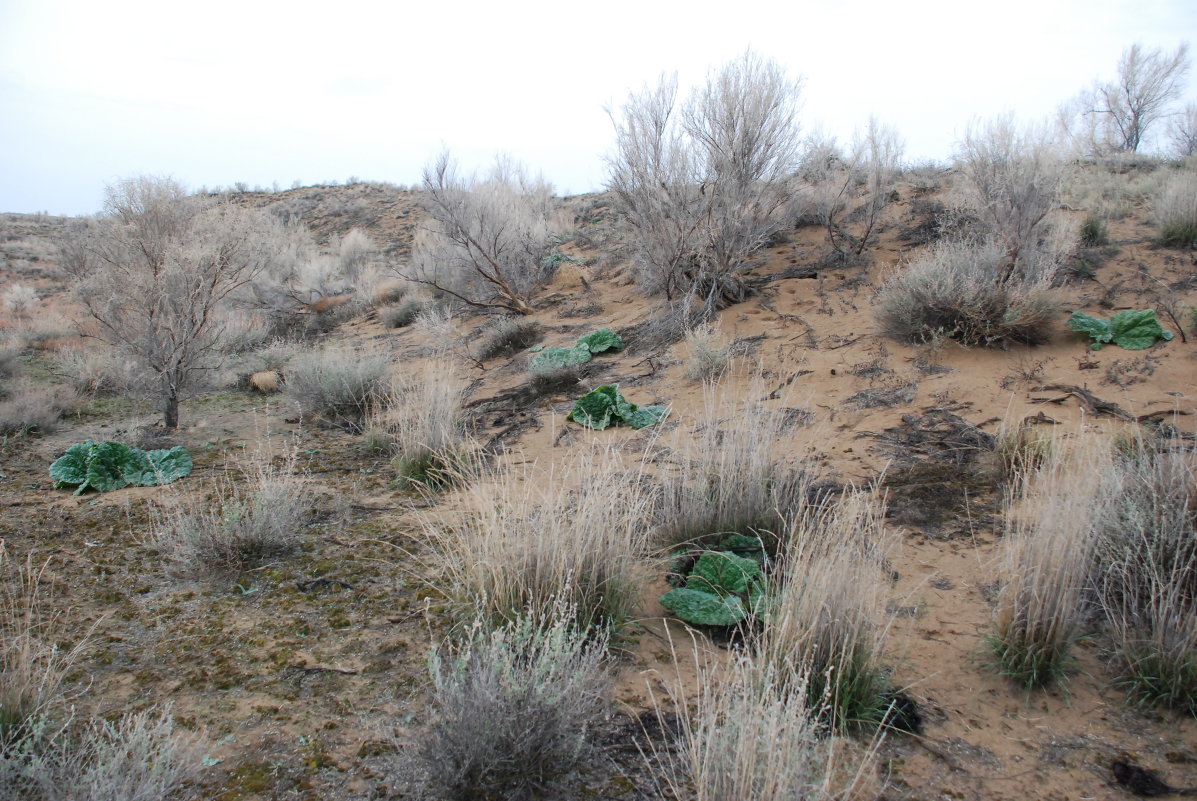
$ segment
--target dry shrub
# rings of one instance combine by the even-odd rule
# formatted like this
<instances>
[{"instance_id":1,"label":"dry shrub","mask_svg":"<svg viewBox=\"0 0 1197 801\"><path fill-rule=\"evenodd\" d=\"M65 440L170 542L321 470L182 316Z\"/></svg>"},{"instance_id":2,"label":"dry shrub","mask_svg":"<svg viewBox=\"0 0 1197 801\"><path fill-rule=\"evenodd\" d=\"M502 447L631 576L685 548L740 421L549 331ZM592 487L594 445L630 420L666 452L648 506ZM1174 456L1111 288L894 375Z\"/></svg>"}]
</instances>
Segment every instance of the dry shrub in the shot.
<instances>
[{"instance_id":1,"label":"dry shrub","mask_svg":"<svg viewBox=\"0 0 1197 801\"><path fill-rule=\"evenodd\" d=\"M718 381L728 367L730 359L729 345L719 330L712 325L708 324L691 329L686 335L685 344L687 353L685 374L690 380Z\"/></svg>"},{"instance_id":2,"label":"dry shrub","mask_svg":"<svg viewBox=\"0 0 1197 801\"><path fill-rule=\"evenodd\" d=\"M226 475L207 497L178 501L158 512L154 536L160 550L191 573L220 572L239 572L293 552L302 542L303 530L314 503L313 493L305 478L296 472L297 452L293 447L283 458L273 461L266 451L260 451L234 475Z\"/></svg>"},{"instance_id":3,"label":"dry shrub","mask_svg":"<svg viewBox=\"0 0 1197 801\"><path fill-rule=\"evenodd\" d=\"M1058 304L1050 292L1051 277L1002 279L1009 260L1006 248L993 239L982 242L946 241L938 243L908 266L886 280L879 291L879 323L887 335L904 342L925 343L943 339L955 339L966 345L1003 346L1012 343L1038 344L1047 341Z\"/></svg>"},{"instance_id":4,"label":"dry shrub","mask_svg":"<svg viewBox=\"0 0 1197 801\"><path fill-rule=\"evenodd\" d=\"M1120 681L1136 701L1159 702L1197 716L1197 459L1192 452L1170 453L1141 438L1109 464L1097 484L1107 503L1097 521L1092 581L1113 642Z\"/></svg>"},{"instance_id":5,"label":"dry shrub","mask_svg":"<svg viewBox=\"0 0 1197 801\"><path fill-rule=\"evenodd\" d=\"M431 656L433 721L420 753L434 783L445 792L444 798L464 800L528 798L584 763L590 755L591 732L603 712L611 677L605 660L606 635L575 627L573 612L559 609L547 615L525 615L495 629L480 621L464 642L439 649Z\"/></svg>"},{"instance_id":6,"label":"dry shrub","mask_svg":"<svg viewBox=\"0 0 1197 801\"><path fill-rule=\"evenodd\" d=\"M484 361L501 356L511 356L532 346L544 337L540 325L533 321L521 320L515 317L501 317L491 327L477 347L477 360Z\"/></svg>"},{"instance_id":7,"label":"dry shrub","mask_svg":"<svg viewBox=\"0 0 1197 801\"><path fill-rule=\"evenodd\" d=\"M42 730L15 752L0 753L0 801L154 801L180 797L177 793L198 777L203 765L204 752L196 737L175 731L169 708L151 709L142 712L126 714L114 721L92 720L81 726L53 731Z\"/></svg>"},{"instance_id":8,"label":"dry shrub","mask_svg":"<svg viewBox=\"0 0 1197 801\"><path fill-rule=\"evenodd\" d=\"M1070 451L1052 454L1036 469L1024 470L1020 483L1008 488L1006 508L1007 537L1003 557L1004 584L994 614L994 630L988 639L1000 671L1028 689L1063 680L1069 666L1071 648L1082 632L1082 598L1086 587L1092 543L1091 532L1100 512L1099 486L1093 478L1108 469L1108 454L1103 442L1091 437L1078 440Z\"/></svg>"},{"instance_id":9,"label":"dry shrub","mask_svg":"<svg viewBox=\"0 0 1197 801\"><path fill-rule=\"evenodd\" d=\"M140 371L135 361L110 348L94 343L85 345L62 348L55 355L52 361L54 373L67 380L79 393L91 396L102 395L120 395L131 391L141 383Z\"/></svg>"},{"instance_id":10,"label":"dry shrub","mask_svg":"<svg viewBox=\"0 0 1197 801\"><path fill-rule=\"evenodd\" d=\"M778 569L779 578L769 592L763 611L764 629L755 647L759 661L780 675L804 675L805 707L833 732L874 728L884 720L891 697L881 662L888 625L883 621L886 583L884 566L891 542L884 524L885 506L876 487L873 491L848 492L833 503L807 507L790 520Z\"/></svg>"},{"instance_id":11,"label":"dry shrub","mask_svg":"<svg viewBox=\"0 0 1197 801\"><path fill-rule=\"evenodd\" d=\"M250 374L246 380L249 387L260 393L266 394L276 392L280 390L282 380L280 374L274 370L268 370L264 371L260 371Z\"/></svg>"},{"instance_id":12,"label":"dry shrub","mask_svg":"<svg viewBox=\"0 0 1197 801\"><path fill-rule=\"evenodd\" d=\"M11 378L19 372L21 360L24 350L21 344L12 338L0 340L0 378L5 379ZM5 394L1 389L0 398Z\"/></svg>"},{"instance_id":13,"label":"dry shrub","mask_svg":"<svg viewBox=\"0 0 1197 801\"><path fill-rule=\"evenodd\" d=\"M637 476L623 472L614 454L581 454L571 461L541 469L535 464L518 468L497 468L481 476L464 491L460 506L437 519L427 518L423 527L435 558L436 585L456 607L459 621L468 623L478 616L497 622L512 620L524 614L545 615L559 602L569 603L582 627L604 626L617 630L631 620L642 595L648 540L649 501Z\"/></svg>"},{"instance_id":14,"label":"dry shrub","mask_svg":"<svg viewBox=\"0 0 1197 801\"><path fill-rule=\"evenodd\" d=\"M402 384L385 399L371 416L366 433L373 448L393 453L396 470L406 479L427 486L440 486L452 483L470 469L469 460L472 449L468 440L462 404L466 384L451 365L437 360L429 360L412 381Z\"/></svg>"},{"instance_id":15,"label":"dry shrub","mask_svg":"<svg viewBox=\"0 0 1197 801\"><path fill-rule=\"evenodd\" d=\"M1197 176L1190 171L1182 171L1173 176L1165 183L1154 202L1153 216L1159 231L1161 244L1171 247L1197 247Z\"/></svg>"},{"instance_id":16,"label":"dry shrub","mask_svg":"<svg viewBox=\"0 0 1197 801\"><path fill-rule=\"evenodd\" d=\"M297 402L302 412L322 418L333 423L355 429L361 426L367 415L385 393L388 385L389 358L382 354L367 354L345 347L331 347L297 355L291 360L285 386L287 395Z\"/></svg>"},{"instance_id":17,"label":"dry shrub","mask_svg":"<svg viewBox=\"0 0 1197 801\"><path fill-rule=\"evenodd\" d=\"M0 303L8 313L19 316L27 314L37 302L37 292L31 287L20 284L12 284L0 296Z\"/></svg>"},{"instance_id":18,"label":"dry shrub","mask_svg":"<svg viewBox=\"0 0 1197 801\"><path fill-rule=\"evenodd\" d=\"M820 496L811 473L802 462L786 462L772 452L781 437L785 423L784 413L753 401L740 403L732 387L722 391L707 384L704 390L704 422L697 430L678 434L678 467L659 476L660 490L655 512L655 534L659 548L671 548L684 544L711 544L732 532L761 537L768 551L773 552L788 520ZM745 394L750 398L761 398L766 392L761 382L756 380Z\"/></svg>"},{"instance_id":19,"label":"dry shrub","mask_svg":"<svg viewBox=\"0 0 1197 801\"><path fill-rule=\"evenodd\" d=\"M863 748L836 736L827 736L818 707L810 705L809 674L761 661L743 653L733 657L730 664L708 665L698 671L693 697L687 697L681 688L666 684L671 701L680 714L680 743L675 753L651 755L650 768L664 756L663 784L670 797L709 801L792 801L796 799L861 799L878 797L874 771L877 744Z\"/></svg>"},{"instance_id":20,"label":"dry shrub","mask_svg":"<svg viewBox=\"0 0 1197 801\"><path fill-rule=\"evenodd\" d=\"M61 417L79 409L78 399L74 392L68 388L59 386L49 387L34 387L27 384L19 384L6 399L0 401L0 437L33 432L44 434L54 431Z\"/></svg>"}]
</instances>

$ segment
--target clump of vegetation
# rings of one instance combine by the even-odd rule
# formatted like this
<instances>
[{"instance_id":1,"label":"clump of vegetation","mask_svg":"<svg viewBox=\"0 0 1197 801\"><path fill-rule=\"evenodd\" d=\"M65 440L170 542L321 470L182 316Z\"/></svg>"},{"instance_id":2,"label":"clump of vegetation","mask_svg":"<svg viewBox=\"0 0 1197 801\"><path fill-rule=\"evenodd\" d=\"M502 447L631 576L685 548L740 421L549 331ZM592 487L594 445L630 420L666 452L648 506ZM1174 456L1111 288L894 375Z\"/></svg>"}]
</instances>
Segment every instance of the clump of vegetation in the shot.
<instances>
[{"instance_id":1,"label":"clump of vegetation","mask_svg":"<svg viewBox=\"0 0 1197 801\"><path fill-rule=\"evenodd\" d=\"M65 454L51 465L49 471L56 488L75 487L74 495L80 495L89 489L105 492L121 489L130 486L157 486L171 483L190 474L193 467L192 456L181 446L165 449L147 451L111 441L99 443L88 440L70 447Z\"/></svg>"},{"instance_id":2,"label":"clump of vegetation","mask_svg":"<svg viewBox=\"0 0 1197 801\"><path fill-rule=\"evenodd\" d=\"M707 550L685 557L693 562L681 578L685 583L661 596L660 604L688 623L709 626L735 626L759 610L765 589L765 578L761 562L763 551L758 540L742 535L733 535L720 544L719 550ZM737 552L746 550L756 558L741 555Z\"/></svg>"},{"instance_id":3,"label":"clump of vegetation","mask_svg":"<svg viewBox=\"0 0 1197 801\"><path fill-rule=\"evenodd\" d=\"M1159 231L1159 242L1167 247L1188 248L1197 247L1197 177L1189 171L1182 171L1170 179L1164 186L1155 202L1154 215Z\"/></svg>"},{"instance_id":4,"label":"clump of vegetation","mask_svg":"<svg viewBox=\"0 0 1197 801\"><path fill-rule=\"evenodd\" d=\"M1004 246L992 239L982 242L942 241L884 283L879 292L879 321L885 333L901 341L920 344L952 338L966 345L1001 346L1013 343L1037 344L1047 341L1058 304L1050 292L1051 282L1043 277L1006 273L1009 258Z\"/></svg>"},{"instance_id":5,"label":"clump of vegetation","mask_svg":"<svg viewBox=\"0 0 1197 801\"><path fill-rule=\"evenodd\" d=\"M53 433L61 417L79 410L79 400L73 391L64 387L36 387L21 382L5 397L0 393L0 437L35 432L42 434Z\"/></svg>"},{"instance_id":6,"label":"clump of vegetation","mask_svg":"<svg viewBox=\"0 0 1197 801\"><path fill-rule=\"evenodd\" d=\"M1080 243L1086 247L1104 247L1110 243L1108 229L1105 221L1096 215L1090 213L1082 223L1079 233Z\"/></svg>"},{"instance_id":7,"label":"clump of vegetation","mask_svg":"<svg viewBox=\"0 0 1197 801\"><path fill-rule=\"evenodd\" d=\"M1130 448L1122 450L1095 483L1107 499L1101 518L1097 518L1095 553L1090 580L1097 590L1097 597L1113 639L1121 683L1134 700L1163 704L1197 716L1197 470L1192 453L1169 453L1141 437Z\"/></svg>"},{"instance_id":8,"label":"clump of vegetation","mask_svg":"<svg viewBox=\"0 0 1197 801\"><path fill-rule=\"evenodd\" d=\"M1083 595L1086 589L1092 541L1090 534L1100 512L1098 485L1091 477L1100 474L1108 457L1098 440L1083 440L1070 454L1058 454L1046 459L1037 469L1024 471L1020 484L1008 490L1006 507L1005 584L996 603L993 633L987 638L1001 673L1029 689L1062 682L1069 668L1072 647L1081 633Z\"/></svg>"},{"instance_id":9,"label":"clump of vegetation","mask_svg":"<svg viewBox=\"0 0 1197 801\"><path fill-rule=\"evenodd\" d=\"M478 347L477 360L484 361L501 356L511 356L536 344L543 336L540 325L532 321L527 321L514 317L501 317L491 328Z\"/></svg>"},{"instance_id":10,"label":"clump of vegetation","mask_svg":"<svg viewBox=\"0 0 1197 801\"><path fill-rule=\"evenodd\" d=\"M692 380L717 381L727 368L730 360L729 348L719 331L712 325L706 324L692 329L686 334L685 342L688 353L685 376Z\"/></svg>"},{"instance_id":11,"label":"clump of vegetation","mask_svg":"<svg viewBox=\"0 0 1197 801\"><path fill-rule=\"evenodd\" d=\"M547 614L559 601L569 604L581 628L608 627L616 633L634 617L642 592L649 535L645 523L651 503L637 476L625 474L613 454L581 456L565 465L541 470L534 465L520 470L498 469L481 475L466 488L461 506L436 520L427 518L424 528L434 554L437 588L448 596L461 623L469 624L478 614L499 625L525 614Z\"/></svg>"},{"instance_id":12,"label":"clump of vegetation","mask_svg":"<svg viewBox=\"0 0 1197 801\"><path fill-rule=\"evenodd\" d=\"M1068 326L1073 330L1089 335L1093 341L1091 346L1093 350L1100 350L1104 344L1111 342L1127 350L1142 350L1150 347L1160 340L1169 341L1173 338L1173 333L1162 328L1153 309L1146 310L1126 310L1118 312L1108 321L1096 318L1079 311L1075 312L1068 321Z\"/></svg>"},{"instance_id":13,"label":"clump of vegetation","mask_svg":"<svg viewBox=\"0 0 1197 801\"><path fill-rule=\"evenodd\" d=\"M362 425L371 409L375 407L384 395L389 383L388 375L389 359L383 354L370 355L351 349L334 347L297 355L291 361L285 386L287 395L297 402L302 412L320 417L332 423L356 429Z\"/></svg>"},{"instance_id":14,"label":"clump of vegetation","mask_svg":"<svg viewBox=\"0 0 1197 801\"><path fill-rule=\"evenodd\" d=\"M256 454L249 464L242 467L239 476L227 476L209 497L176 502L158 515L155 538L160 549L191 573L220 572L237 573L293 552L301 544L304 527L314 504L314 496L306 480L296 472L297 453L293 450L276 463L265 451Z\"/></svg>"},{"instance_id":15,"label":"clump of vegetation","mask_svg":"<svg viewBox=\"0 0 1197 801\"><path fill-rule=\"evenodd\" d=\"M768 553L775 554L788 521L812 503L817 504L820 494L806 465L782 460L773 454L773 446L783 432L785 421L782 413L758 403L739 403L730 390L720 393L708 385L705 398L703 419L710 421L729 420L723 428L712 422L680 435L676 448L679 455L677 466L659 475L660 489L654 517L655 536L660 547L670 550L683 546L711 546L733 532L760 539ZM766 391L754 385L747 395L760 398Z\"/></svg>"},{"instance_id":16,"label":"clump of vegetation","mask_svg":"<svg viewBox=\"0 0 1197 801\"><path fill-rule=\"evenodd\" d=\"M559 609L551 616L526 615L494 628L481 621L465 642L435 651L430 662L434 690L431 705L433 722L419 752L435 784L452 800L528 798L583 764L589 755L593 729L604 709L611 678L605 659L605 634L576 627L573 613Z\"/></svg>"},{"instance_id":17,"label":"clump of vegetation","mask_svg":"<svg viewBox=\"0 0 1197 801\"><path fill-rule=\"evenodd\" d=\"M414 322L421 312L434 303L430 301L415 299L410 299L400 304L388 306L379 311L379 318L385 328L397 328L409 326Z\"/></svg>"},{"instance_id":18,"label":"clump of vegetation","mask_svg":"<svg viewBox=\"0 0 1197 801\"><path fill-rule=\"evenodd\" d=\"M1031 427L1025 426L1009 429L1003 426L996 435L994 447L1001 479L1008 486L1019 485L1024 476L1040 468L1052 455L1054 448L1054 440L1049 436L1044 436Z\"/></svg>"},{"instance_id":19,"label":"clump of vegetation","mask_svg":"<svg viewBox=\"0 0 1197 801\"><path fill-rule=\"evenodd\" d=\"M588 393L578 400L567 417L571 421L590 429L602 430L617 422L621 422L635 429L641 429L655 424L664 419L668 412L666 407L656 405L641 407L627 401L620 392L617 385L603 385Z\"/></svg>"},{"instance_id":20,"label":"clump of vegetation","mask_svg":"<svg viewBox=\"0 0 1197 801\"><path fill-rule=\"evenodd\" d=\"M884 565L890 543L884 527L884 505L876 491L849 493L822 508L809 508L791 521L777 569L780 576L762 603L763 629L755 646L758 659L780 674L805 675L805 706L834 732L875 728L885 719L892 696L881 662L888 626L883 624Z\"/></svg>"},{"instance_id":21,"label":"clump of vegetation","mask_svg":"<svg viewBox=\"0 0 1197 801\"><path fill-rule=\"evenodd\" d=\"M623 349L624 343L619 334L605 328L598 330L578 339L574 346L569 348L559 347L546 348L537 353L529 363L529 370L535 374L575 367L589 362L592 356L612 350Z\"/></svg>"},{"instance_id":22,"label":"clump of vegetation","mask_svg":"<svg viewBox=\"0 0 1197 801\"><path fill-rule=\"evenodd\" d=\"M374 449L387 451L393 455L396 470L404 479L426 487L441 487L456 482L468 468L471 449L461 408L465 384L452 368L440 363L429 362L415 380L401 385L372 413L366 434Z\"/></svg>"}]
</instances>

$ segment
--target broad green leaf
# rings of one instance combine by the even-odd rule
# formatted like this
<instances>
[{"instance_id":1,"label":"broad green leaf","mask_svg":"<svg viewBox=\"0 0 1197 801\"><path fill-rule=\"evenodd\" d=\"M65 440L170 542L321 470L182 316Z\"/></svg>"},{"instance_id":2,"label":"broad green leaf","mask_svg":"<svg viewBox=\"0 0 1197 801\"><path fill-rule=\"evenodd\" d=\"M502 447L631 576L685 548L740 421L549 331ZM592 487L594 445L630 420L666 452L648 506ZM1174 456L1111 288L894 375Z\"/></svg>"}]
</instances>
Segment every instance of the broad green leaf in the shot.
<instances>
[{"instance_id":1,"label":"broad green leaf","mask_svg":"<svg viewBox=\"0 0 1197 801\"><path fill-rule=\"evenodd\" d=\"M1077 311L1069 319L1067 325L1073 330L1087 334L1093 339L1095 344L1093 349L1100 349L1100 345L1112 340L1112 331L1109 322Z\"/></svg>"},{"instance_id":2,"label":"broad green leaf","mask_svg":"<svg viewBox=\"0 0 1197 801\"><path fill-rule=\"evenodd\" d=\"M698 625L727 626L735 625L744 619L747 613L742 600L737 596L720 596L692 589L681 588L669 591L660 597L660 603L684 621Z\"/></svg>"},{"instance_id":3,"label":"broad green leaf","mask_svg":"<svg viewBox=\"0 0 1197 801\"><path fill-rule=\"evenodd\" d=\"M90 453L95 446L94 441L88 440L71 446L65 453L50 466L50 476L54 480L56 488L86 484L87 478L87 466Z\"/></svg>"},{"instance_id":4,"label":"broad green leaf","mask_svg":"<svg viewBox=\"0 0 1197 801\"><path fill-rule=\"evenodd\" d=\"M577 346L587 348L590 353L597 354L613 349L620 349L624 346L621 336L609 329L602 328L577 340Z\"/></svg>"},{"instance_id":5,"label":"broad green leaf","mask_svg":"<svg viewBox=\"0 0 1197 801\"><path fill-rule=\"evenodd\" d=\"M150 469L142 482L144 486L155 486L169 483L189 475L193 468L193 459L183 446L177 446L170 449L153 450L145 452Z\"/></svg>"},{"instance_id":6,"label":"broad green leaf","mask_svg":"<svg viewBox=\"0 0 1197 801\"><path fill-rule=\"evenodd\" d=\"M635 429L641 429L656 424L665 418L668 413L668 409L663 406L652 405L654 406L638 407L623 420L630 426Z\"/></svg>"},{"instance_id":7,"label":"broad green leaf","mask_svg":"<svg viewBox=\"0 0 1197 801\"><path fill-rule=\"evenodd\" d=\"M722 540L719 544L719 548L731 551L736 551L759 552L763 550L763 545L761 539L755 536L751 536L742 534L731 534Z\"/></svg>"},{"instance_id":8,"label":"broad green leaf","mask_svg":"<svg viewBox=\"0 0 1197 801\"><path fill-rule=\"evenodd\" d=\"M1133 350L1145 349L1151 346L1159 339L1167 341L1172 339L1172 332L1164 330L1158 321L1154 310L1127 310L1116 313L1110 320L1111 338L1114 343L1126 349Z\"/></svg>"},{"instance_id":9,"label":"broad green leaf","mask_svg":"<svg viewBox=\"0 0 1197 801\"><path fill-rule=\"evenodd\" d=\"M529 364L529 369L534 372L545 372L583 364L591 360L591 352L585 347L564 348L558 347L549 347L536 354Z\"/></svg>"},{"instance_id":10,"label":"broad green leaf","mask_svg":"<svg viewBox=\"0 0 1197 801\"><path fill-rule=\"evenodd\" d=\"M714 551L705 553L697 560L688 577L686 588L706 592L722 594L747 595L751 586L761 578L761 569L756 561L727 552Z\"/></svg>"},{"instance_id":11,"label":"broad green leaf","mask_svg":"<svg viewBox=\"0 0 1197 801\"><path fill-rule=\"evenodd\" d=\"M92 451L89 458L86 483L77 490L75 494L79 494L88 486L100 492L112 491L124 488L130 484L125 474L133 476L137 481L147 468L145 464L132 449L120 443L114 442L99 443Z\"/></svg>"},{"instance_id":12,"label":"broad green leaf","mask_svg":"<svg viewBox=\"0 0 1197 801\"><path fill-rule=\"evenodd\" d=\"M611 385L603 385L588 393L576 402L567 419L589 428L600 430L604 429L610 425L617 412L618 387Z\"/></svg>"}]
</instances>

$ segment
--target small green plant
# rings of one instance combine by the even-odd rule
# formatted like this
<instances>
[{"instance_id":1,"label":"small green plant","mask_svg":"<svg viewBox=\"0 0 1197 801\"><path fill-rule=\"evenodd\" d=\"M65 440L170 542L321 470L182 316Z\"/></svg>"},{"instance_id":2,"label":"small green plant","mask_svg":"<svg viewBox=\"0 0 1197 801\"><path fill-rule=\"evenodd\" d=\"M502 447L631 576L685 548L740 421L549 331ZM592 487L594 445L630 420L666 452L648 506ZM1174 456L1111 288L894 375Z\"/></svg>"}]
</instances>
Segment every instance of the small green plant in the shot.
<instances>
[{"instance_id":1,"label":"small green plant","mask_svg":"<svg viewBox=\"0 0 1197 801\"><path fill-rule=\"evenodd\" d=\"M156 486L173 482L190 474L193 466L192 458L181 445L170 449L144 451L116 442L97 443L89 440L72 446L50 466L50 474L57 488L76 486L74 494L80 495L90 488L103 493L130 486Z\"/></svg>"},{"instance_id":2,"label":"small green plant","mask_svg":"<svg viewBox=\"0 0 1197 801\"><path fill-rule=\"evenodd\" d=\"M765 580L759 561L727 551L707 551L698 556L686 577L684 586L673 589L661 596L660 603L688 623L712 626L732 626L741 622L758 609L764 592Z\"/></svg>"},{"instance_id":3,"label":"small green plant","mask_svg":"<svg viewBox=\"0 0 1197 801\"><path fill-rule=\"evenodd\" d=\"M611 350L623 349L624 343L619 334L604 328L578 339L574 346L568 348L560 347L548 347L537 353L529 363L529 369L534 373L542 373L580 365L590 361L592 356Z\"/></svg>"},{"instance_id":4,"label":"small green plant","mask_svg":"<svg viewBox=\"0 0 1197 801\"><path fill-rule=\"evenodd\" d=\"M1173 337L1173 333L1162 328L1153 309L1145 310L1125 310L1117 313L1108 321L1077 311L1069 318L1068 325L1071 329L1089 335L1093 341L1091 348L1099 351L1103 345L1111 342L1125 349L1138 350L1149 348L1159 340L1170 341Z\"/></svg>"},{"instance_id":5,"label":"small green plant","mask_svg":"<svg viewBox=\"0 0 1197 801\"><path fill-rule=\"evenodd\" d=\"M1090 214L1081 225L1079 236L1081 244L1087 247L1101 247L1109 244L1108 228L1104 220L1095 215Z\"/></svg>"},{"instance_id":6,"label":"small green plant","mask_svg":"<svg viewBox=\"0 0 1197 801\"><path fill-rule=\"evenodd\" d=\"M668 413L667 408L662 406L650 406L640 407L627 401L619 391L618 385L603 385L588 393L576 402L567 419L585 427L597 430L602 430L617 422L622 422L636 429L640 429L656 424L665 418Z\"/></svg>"}]
</instances>

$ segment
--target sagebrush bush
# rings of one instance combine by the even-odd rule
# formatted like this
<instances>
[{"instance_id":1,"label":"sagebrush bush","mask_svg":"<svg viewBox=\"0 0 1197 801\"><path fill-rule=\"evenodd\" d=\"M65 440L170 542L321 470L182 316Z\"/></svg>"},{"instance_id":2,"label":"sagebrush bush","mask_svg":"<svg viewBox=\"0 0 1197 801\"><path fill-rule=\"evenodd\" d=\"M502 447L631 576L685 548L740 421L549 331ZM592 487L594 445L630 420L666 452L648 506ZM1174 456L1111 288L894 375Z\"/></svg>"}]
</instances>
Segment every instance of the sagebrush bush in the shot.
<instances>
[{"instance_id":1,"label":"sagebrush bush","mask_svg":"<svg viewBox=\"0 0 1197 801\"><path fill-rule=\"evenodd\" d=\"M847 492L832 504L808 508L790 520L778 566L778 578L768 590L763 609L763 629L754 648L759 662L780 674L804 675L805 708L836 733L874 728L882 723L889 704L889 688L881 662L888 626L884 622L885 563L891 543L884 525L885 507L877 491Z\"/></svg>"},{"instance_id":2,"label":"sagebrush bush","mask_svg":"<svg viewBox=\"0 0 1197 801\"><path fill-rule=\"evenodd\" d=\"M14 338L0 340L0 378L9 379L18 374L24 349L20 343ZM6 389L0 389L0 398L7 394Z\"/></svg>"},{"instance_id":3,"label":"sagebrush bush","mask_svg":"<svg viewBox=\"0 0 1197 801\"><path fill-rule=\"evenodd\" d=\"M119 395L133 390L140 381L140 370L134 361L109 348L93 344L61 348L52 359L53 370L59 376L66 379L77 391L86 395Z\"/></svg>"},{"instance_id":4,"label":"sagebrush bush","mask_svg":"<svg viewBox=\"0 0 1197 801\"><path fill-rule=\"evenodd\" d=\"M296 472L296 451L292 450L276 462L265 452L260 452L236 474L226 476L208 497L179 501L159 513L154 535L161 550L191 573L220 572L236 573L293 552L302 541L304 528L314 503L314 496L305 478Z\"/></svg>"},{"instance_id":5,"label":"sagebrush bush","mask_svg":"<svg viewBox=\"0 0 1197 801\"><path fill-rule=\"evenodd\" d=\"M1002 346L1012 343L1039 344L1049 340L1051 323L1059 305L1050 291L1050 280L1002 279L1008 258L1004 247L993 240L983 242L943 241L887 280L878 291L879 323L886 334L903 342L924 343L953 338L965 345Z\"/></svg>"},{"instance_id":6,"label":"sagebrush bush","mask_svg":"<svg viewBox=\"0 0 1197 801\"><path fill-rule=\"evenodd\" d=\"M299 354L292 359L287 372L285 388L287 395L296 401L303 412L355 429L362 425L367 415L385 393L389 385L388 369L390 361L385 354L370 354L344 347L333 347Z\"/></svg>"},{"instance_id":7,"label":"sagebrush bush","mask_svg":"<svg viewBox=\"0 0 1197 801\"><path fill-rule=\"evenodd\" d=\"M37 301L37 294L34 288L20 284L11 284L0 296L0 303L8 313L19 316L24 315L30 311Z\"/></svg>"},{"instance_id":8,"label":"sagebrush bush","mask_svg":"<svg viewBox=\"0 0 1197 801\"><path fill-rule=\"evenodd\" d=\"M1122 449L1097 483L1107 502L1095 526L1095 553L1090 580L1113 642L1120 681L1133 699L1161 703L1197 716L1197 463L1192 452L1171 453L1142 438L1135 447Z\"/></svg>"},{"instance_id":9,"label":"sagebrush bush","mask_svg":"<svg viewBox=\"0 0 1197 801\"><path fill-rule=\"evenodd\" d=\"M445 798L472 801L477 798L502 800L532 797L588 759L593 728L604 711L611 678L605 659L605 634L575 627L573 612L559 610L551 614L522 616L494 629L481 621L463 642L442 647L431 658L433 693L431 701L432 723L419 751L434 783L445 793Z\"/></svg>"},{"instance_id":10,"label":"sagebrush bush","mask_svg":"<svg viewBox=\"0 0 1197 801\"><path fill-rule=\"evenodd\" d=\"M1110 243L1108 229L1105 220L1091 213L1086 217L1081 226L1079 233L1080 243L1087 247L1101 247Z\"/></svg>"},{"instance_id":11,"label":"sagebrush bush","mask_svg":"<svg viewBox=\"0 0 1197 801\"><path fill-rule=\"evenodd\" d=\"M1005 513L1007 536L1004 546L1004 584L994 611L994 629L988 640L1000 672L1029 689L1061 682L1068 672L1073 645L1082 633L1083 595L1086 589L1093 539L1090 533L1100 513L1100 497L1094 476L1102 474L1109 456L1102 442L1092 437L1080 441L1069 453L1054 453L1044 458L1036 469L1024 463L1021 481L1008 488Z\"/></svg>"},{"instance_id":12,"label":"sagebrush bush","mask_svg":"<svg viewBox=\"0 0 1197 801\"><path fill-rule=\"evenodd\" d=\"M78 398L72 390L63 386L45 387L36 387L20 383L7 397L0 401L0 437L32 432L46 434L54 431L60 418L79 409Z\"/></svg>"},{"instance_id":13,"label":"sagebrush bush","mask_svg":"<svg viewBox=\"0 0 1197 801\"><path fill-rule=\"evenodd\" d=\"M609 627L617 632L632 619L642 596L649 532L645 524L651 505L638 476L626 474L613 454L598 454L542 469L532 465L516 469L497 468L480 476L464 490L461 504L448 513L424 520L424 531L434 554L435 586L449 597L459 621L468 623L478 616L500 623L528 613L542 615L563 600L575 611L580 627Z\"/></svg>"},{"instance_id":14,"label":"sagebrush bush","mask_svg":"<svg viewBox=\"0 0 1197 801\"><path fill-rule=\"evenodd\" d=\"M1155 200L1153 212L1161 244L1171 247L1197 247L1197 176L1190 171L1183 171L1176 174L1165 183Z\"/></svg>"},{"instance_id":15,"label":"sagebrush bush","mask_svg":"<svg viewBox=\"0 0 1197 801\"><path fill-rule=\"evenodd\" d=\"M96 719L74 727L36 726L36 733L17 748L0 754L0 801L167 801L199 775L203 765L204 753L196 737L175 730L169 708L153 709L126 714L112 722Z\"/></svg>"}]
</instances>

